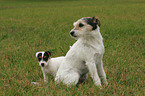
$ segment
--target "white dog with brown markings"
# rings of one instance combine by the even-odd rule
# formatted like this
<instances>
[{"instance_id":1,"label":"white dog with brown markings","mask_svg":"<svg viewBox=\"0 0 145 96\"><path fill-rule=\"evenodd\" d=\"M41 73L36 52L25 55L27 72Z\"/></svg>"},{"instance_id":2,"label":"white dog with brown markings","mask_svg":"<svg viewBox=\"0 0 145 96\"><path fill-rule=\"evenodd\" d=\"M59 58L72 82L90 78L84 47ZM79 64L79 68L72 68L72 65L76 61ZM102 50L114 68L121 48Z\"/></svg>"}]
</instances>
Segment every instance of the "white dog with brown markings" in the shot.
<instances>
[{"instance_id":1,"label":"white dog with brown markings","mask_svg":"<svg viewBox=\"0 0 145 96\"><path fill-rule=\"evenodd\" d=\"M76 39L77 41L75 42L67 53L56 74L55 81L59 82L63 82L64 84L71 85L76 85L81 81L85 80L87 73L90 73L91 76L95 85L99 87L101 87L101 80L102 82L102 83L107 85L108 84L107 82L106 75L104 71L102 59L103 58L104 50L103 39L100 32L100 22L98 18L99 17L86 17L80 19L72 25L74 25L74 27L70 33L72 37Z\"/></svg>"}]
</instances>

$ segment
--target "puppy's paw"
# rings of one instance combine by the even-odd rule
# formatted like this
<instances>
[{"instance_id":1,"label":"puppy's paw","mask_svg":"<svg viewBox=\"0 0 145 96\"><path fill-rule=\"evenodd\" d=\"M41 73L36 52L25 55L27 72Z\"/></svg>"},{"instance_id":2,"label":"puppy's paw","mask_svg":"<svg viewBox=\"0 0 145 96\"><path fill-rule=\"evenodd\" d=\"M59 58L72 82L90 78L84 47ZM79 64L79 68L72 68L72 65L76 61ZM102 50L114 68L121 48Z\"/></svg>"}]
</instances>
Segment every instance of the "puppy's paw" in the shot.
<instances>
[{"instance_id":1,"label":"puppy's paw","mask_svg":"<svg viewBox=\"0 0 145 96\"><path fill-rule=\"evenodd\" d=\"M43 81L46 83L48 83L48 81L46 80Z\"/></svg>"},{"instance_id":2,"label":"puppy's paw","mask_svg":"<svg viewBox=\"0 0 145 96\"><path fill-rule=\"evenodd\" d=\"M31 84L38 85L40 83L36 82L31 82Z\"/></svg>"}]
</instances>

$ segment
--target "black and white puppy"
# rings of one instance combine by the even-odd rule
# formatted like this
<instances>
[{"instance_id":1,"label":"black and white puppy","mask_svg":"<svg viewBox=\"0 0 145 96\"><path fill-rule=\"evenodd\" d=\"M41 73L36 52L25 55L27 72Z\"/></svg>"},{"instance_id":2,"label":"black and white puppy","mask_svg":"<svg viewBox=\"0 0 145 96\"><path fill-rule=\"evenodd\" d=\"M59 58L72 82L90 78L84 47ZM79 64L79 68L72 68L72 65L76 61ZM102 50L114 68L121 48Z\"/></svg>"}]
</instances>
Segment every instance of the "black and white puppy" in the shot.
<instances>
[{"instance_id":1,"label":"black and white puppy","mask_svg":"<svg viewBox=\"0 0 145 96\"><path fill-rule=\"evenodd\" d=\"M44 51L46 52L42 51L41 52L37 52L36 55L37 59L38 57L39 64L41 67L41 69L43 73L44 78L44 82L47 82L48 80L48 74L50 74L54 76L55 76L56 73L58 69L64 58L64 56L53 58L49 57L51 56L51 52L49 51Z\"/></svg>"}]
</instances>

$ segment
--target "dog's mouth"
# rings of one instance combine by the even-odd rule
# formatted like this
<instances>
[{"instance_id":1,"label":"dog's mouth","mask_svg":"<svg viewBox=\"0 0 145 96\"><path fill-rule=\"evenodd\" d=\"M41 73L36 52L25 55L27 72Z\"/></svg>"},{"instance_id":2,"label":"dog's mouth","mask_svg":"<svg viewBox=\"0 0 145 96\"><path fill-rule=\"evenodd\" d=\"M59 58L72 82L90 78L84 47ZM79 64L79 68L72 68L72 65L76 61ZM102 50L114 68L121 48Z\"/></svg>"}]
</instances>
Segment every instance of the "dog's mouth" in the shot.
<instances>
[{"instance_id":1,"label":"dog's mouth","mask_svg":"<svg viewBox=\"0 0 145 96\"><path fill-rule=\"evenodd\" d=\"M70 35L73 37L78 37L75 35Z\"/></svg>"}]
</instances>

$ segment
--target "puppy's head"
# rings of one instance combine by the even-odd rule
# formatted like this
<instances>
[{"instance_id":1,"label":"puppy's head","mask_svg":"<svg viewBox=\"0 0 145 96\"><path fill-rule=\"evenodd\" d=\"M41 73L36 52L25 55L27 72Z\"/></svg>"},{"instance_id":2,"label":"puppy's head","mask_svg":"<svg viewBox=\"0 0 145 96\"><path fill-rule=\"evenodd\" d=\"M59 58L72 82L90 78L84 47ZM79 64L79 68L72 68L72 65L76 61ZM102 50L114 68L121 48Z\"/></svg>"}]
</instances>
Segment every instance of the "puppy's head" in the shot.
<instances>
[{"instance_id":1,"label":"puppy's head","mask_svg":"<svg viewBox=\"0 0 145 96\"><path fill-rule=\"evenodd\" d=\"M47 65L51 55L51 52L50 51L46 51L44 52L37 52L36 55L37 59L38 57L39 65L42 67L48 66Z\"/></svg>"},{"instance_id":2,"label":"puppy's head","mask_svg":"<svg viewBox=\"0 0 145 96\"><path fill-rule=\"evenodd\" d=\"M99 20L98 17L85 17L80 19L72 25L74 25L74 28L71 30L70 35L74 38L76 39L83 36L87 34L88 36L90 34L99 27L101 26L99 25L101 25Z\"/></svg>"}]
</instances>

